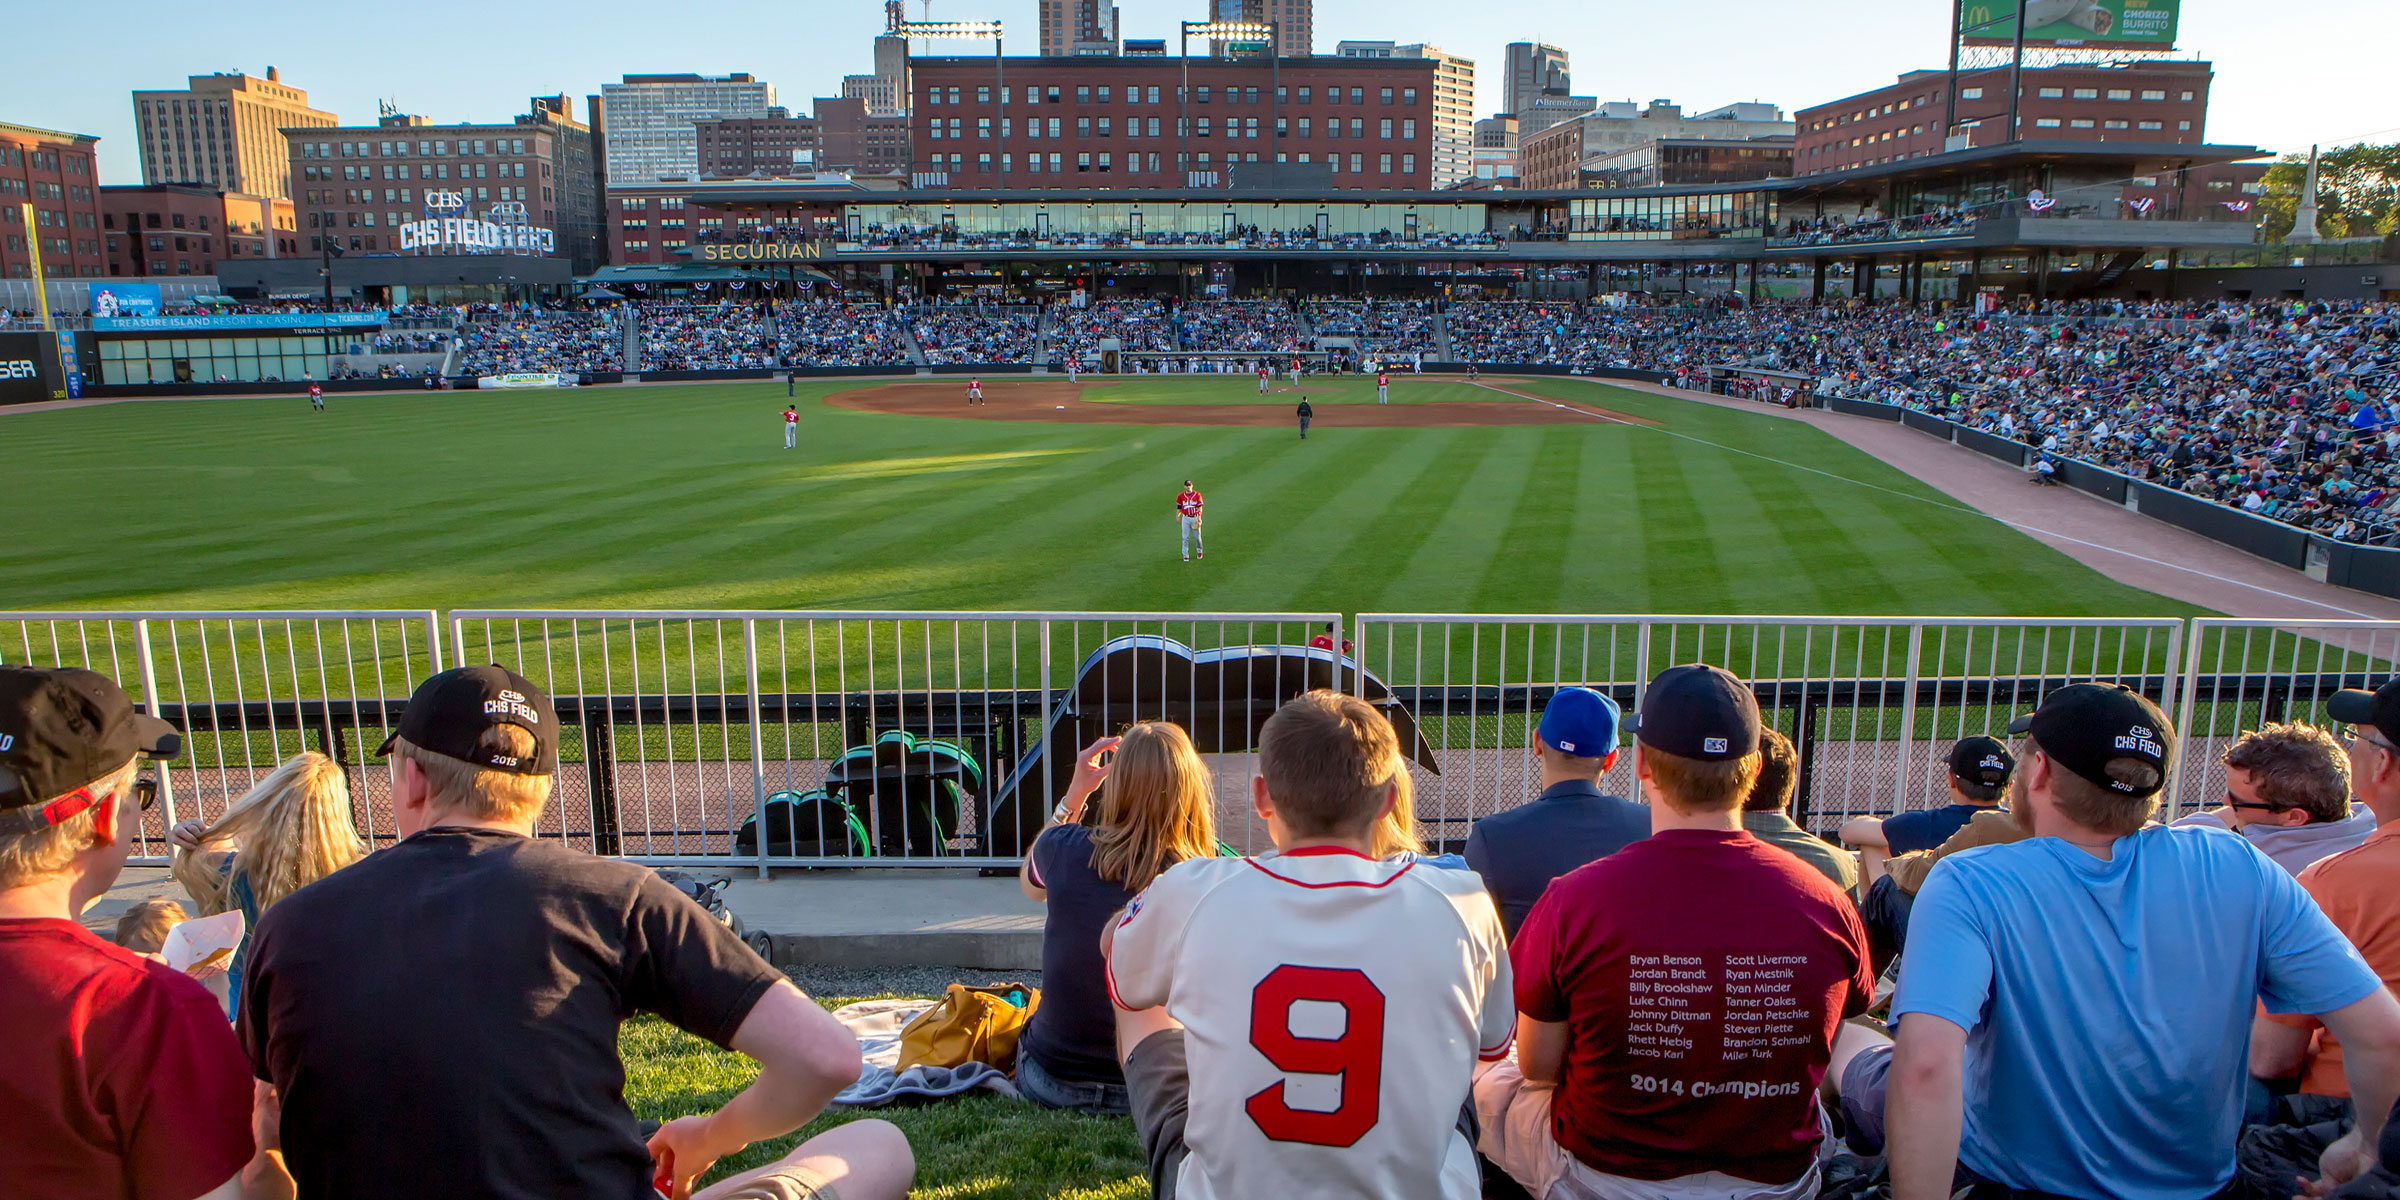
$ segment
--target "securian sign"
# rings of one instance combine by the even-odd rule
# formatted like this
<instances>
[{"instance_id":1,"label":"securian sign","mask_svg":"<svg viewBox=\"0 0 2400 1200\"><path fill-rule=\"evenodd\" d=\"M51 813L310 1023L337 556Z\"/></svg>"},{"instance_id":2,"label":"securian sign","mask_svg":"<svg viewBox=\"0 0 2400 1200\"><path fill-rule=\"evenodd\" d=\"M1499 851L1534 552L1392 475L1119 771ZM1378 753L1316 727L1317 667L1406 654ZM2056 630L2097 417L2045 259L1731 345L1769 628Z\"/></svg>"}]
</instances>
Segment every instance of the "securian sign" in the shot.
<instances>
[{"instance_id":1,"label":"securian sign","mask_svg":"<svg viewBox=\"0 0 2400 1200\"><path fill-rule=\"evenodd\" d=\"M819 260L827 256L822 241L776 241L772 242L727 244L705 243L693 248L694 257L701 261L732 262L782 262Z\"/></svg>"}]
</instances>

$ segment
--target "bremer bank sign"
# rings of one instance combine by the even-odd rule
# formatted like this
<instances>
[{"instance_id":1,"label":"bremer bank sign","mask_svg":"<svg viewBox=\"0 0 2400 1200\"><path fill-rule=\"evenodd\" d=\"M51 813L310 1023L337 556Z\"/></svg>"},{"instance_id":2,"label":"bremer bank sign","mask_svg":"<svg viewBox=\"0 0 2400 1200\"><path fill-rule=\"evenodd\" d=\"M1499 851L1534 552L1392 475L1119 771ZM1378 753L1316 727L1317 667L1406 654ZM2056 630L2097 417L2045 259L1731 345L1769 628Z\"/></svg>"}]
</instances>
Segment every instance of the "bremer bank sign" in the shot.
<instances>
[{"instance_id":1,"label":"bremer bank sign","mask_svg":"<svg viewBox=\"0 0 2400 1200\"><path fill-rule=\"evenodd\" d=\"M521 223L525 212L523 204L507 203L493 206L489 215L517 219L505 223L466 216L464 196L455 192L428 192L425 197L426 219L401 225L398 232L400 249L478 252L519 252L549 254L555 252L555 235L552 230Z\"/></svg>"}]
</instances>

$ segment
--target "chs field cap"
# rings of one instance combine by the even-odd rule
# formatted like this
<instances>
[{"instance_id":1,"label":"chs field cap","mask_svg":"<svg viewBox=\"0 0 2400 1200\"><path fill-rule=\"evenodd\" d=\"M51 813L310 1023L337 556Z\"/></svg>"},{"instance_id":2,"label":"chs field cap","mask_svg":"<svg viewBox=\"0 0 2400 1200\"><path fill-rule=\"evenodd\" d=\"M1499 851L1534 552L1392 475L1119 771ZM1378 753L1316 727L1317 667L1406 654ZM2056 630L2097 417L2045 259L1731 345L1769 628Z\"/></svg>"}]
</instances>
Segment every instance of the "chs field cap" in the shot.
<instances>
[{"instance_id":1,"label":"chs field cap","mask_svg":"<svg viewBox=\"0 0 2400 1200\"><path fill-rule=\"evenodd\" d=\"M2087 781L2117 793L2138 798L2156 794L2163 786L2173 747L2174 733L2161 709L2145 698L2119 684L2087 683L2061 688L2048 694L2035 711L2012 722L2008 731L2013 735L2030 733L2048 757ZM2156 768L2159 782L2141 788L2108 778L2106 764L2117 758L2133 758Z\"/></svg>"},{"instance_id":2,"label":"chs field cap","mask_svg":"<svg viewBox=\"0 0 2400 1200\"><path fill-rule=\"evenodd\" d=\"M2371 726L2380 732L2387 743L2400 746L2400 678L2396 678L2371 692L2358 689L2346 689L2336 692L2325 704L2326 713L2335 721L2354 726Z\"/></svg>"},{"instance_id":3,"label":"chs field cap","mask_svg":"<svg viewBox=\"0 0 2400 1200\"><path fill-rule=\"evenodd\" d=\"M433 675L418 686L407 703L394 736L377 749L378 756L389 754L395 741L405 737L413 746L486 769L525 775L552 775L557 770L559 725L550 697L519 675L494 665L456 668ZM529 731L537 746L531 758L510 758L478 749L478 742L487 729L509 724Z\"/></svg>"},{"instance_id":4,"label":"chs field cap","mask_svg":"<svg viewBox=\"0 0 2400 1200\"><path fill-rule=\"evenodd\" d=\"M1954 747L1949 758L1949 768L1952 775L1965 782L1993 788L2007 785L2016 762L2003 742L1990 736L1977 735L1960 740Z\"/></svg>"},{"instance_id":5,"label":"chs field cap","mask_svg":"<svg viewBox=\"0 0 2400 1200\"><path fill-rule=\"evenodd\" d=\"M1584 687L1561 688L1546 705L1537 729L1542 742L1563 753L1587 758L1603 758L1617 751L1621 711L1615 702L1603 693Z\"/></svg>"},{"instance_id":6,"label":"chs field cap","mask_svg":"<svg viewBox=\"0 0 2400 1200\"><path fill-rule=\"evenodd\" d=\"M1748 686L1728 671L1701 663L1669 668L1651 681L1644 693L1637 718L1631 726L1642 744L1671 755L1705 761L1721 761L1741 758L1758 751L1761 723L1755 697Z\"/></svg>"},{"instance_id":7,"label":"chs field cap","mask_svg":"<svg viewBox=\"0 0 2400 1200\"><path fill-rule=\"evenodd\" d=\"M125 692L107 676L76 668L46 669L12 666L0 668L0 834L24 834L50 827L86 811L99 799L82 790L139 757L170 759L181 753L181 735L168 723L140 713Z\"/></svg>"}]
</instances>

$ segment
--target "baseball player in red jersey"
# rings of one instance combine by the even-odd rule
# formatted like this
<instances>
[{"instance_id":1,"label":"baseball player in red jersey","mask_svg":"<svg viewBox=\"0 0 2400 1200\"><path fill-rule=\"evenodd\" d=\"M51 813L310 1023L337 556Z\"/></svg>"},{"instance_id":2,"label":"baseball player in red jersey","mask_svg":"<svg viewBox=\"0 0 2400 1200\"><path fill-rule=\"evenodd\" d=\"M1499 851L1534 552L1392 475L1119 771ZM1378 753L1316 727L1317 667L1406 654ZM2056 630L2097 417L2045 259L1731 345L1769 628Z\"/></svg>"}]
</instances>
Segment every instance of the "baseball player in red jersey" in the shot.
<instances>
[{"instance_id":1,"label":"baseball player in red jersey","mask_svg":"<svg viewBox=\"0 0 2400 1200\"><path fill-rule=\"evenodd\" d=\"M314 411L324 411L323 394L321 385L312 382L309 387L308 394Z\"/></svg>"},{"instance_id":2,"label":"baseball player in red jersey","mask_svg":"<svg viewBox=\"0 0 2400 1200\"><path fill-rule=\"evenodd\" d=\"M1383 372L1378 374L1377 382L1378 404L1388 404L1388 372Z\"/></svg>"},{"instance_id":3,"label":"baseball player in red jersey","mask_svg":"<svg viewBox=\"0 0 2400 1200\"><path fill-rule=\"evenodd\" d=\"M788 406L782 415L785 425L785 445L787 449L796 448L796 441L798 414L795 406Z\"/></svg>"},{"instance_id":4,"label":"baseball player in red jersey","mask_svg":"<svg viewBox=\"0 0 2400 1200\"><path fill-rule=\"evenodd\" d=\"M1178 514L1184 562L1190 562L1197 552L1199 557L1205 558L1202 536L1203 498L1191 479L1184 480L1184 490L1176 497L1175 506Z\"/></svg>"},{"instance_id":5,"label":"baseball player in red jersey","mask_svg":"<svg viewBox=\"0 0 2400 1200\"><path fill-rule=\"evenodd\" d=\"M1258 369L1257 374L1258 381L1257 394L1264 395L1268 393L1271 376L1271 368L1262 362Z\"/></svg>"},{"instance_id":6,"label":"baseball player in red jersey","mask_svg":"<svg viewBox=\"0 0 2400 1200\"><path fill-rule=\"evenodd\" d=\"M968 403L972 405L982 403L984 399L981 391L979 378L971 378L967 395Z\"/></svg>"}]
</instances>

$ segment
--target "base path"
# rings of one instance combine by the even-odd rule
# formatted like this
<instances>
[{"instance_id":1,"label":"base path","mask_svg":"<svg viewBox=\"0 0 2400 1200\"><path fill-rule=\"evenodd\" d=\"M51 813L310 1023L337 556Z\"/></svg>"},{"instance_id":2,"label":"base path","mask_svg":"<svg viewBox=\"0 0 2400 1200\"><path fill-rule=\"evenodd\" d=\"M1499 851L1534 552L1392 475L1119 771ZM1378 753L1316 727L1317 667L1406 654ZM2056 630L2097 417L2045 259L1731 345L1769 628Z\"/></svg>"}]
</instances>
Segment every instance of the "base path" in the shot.
<instances>
[{"instance_id":1,"label":"base path","mask_svg":"<svg viewBox=\"0 0 2400 1200\"><path fill-rule=\"evenodd\" d=\"M1296 426L1295 408L1300 395L1326 396L1350 391L1343 383L1328 382L1320 392L1279 386L1278 393L1254 403L1206 404L1160 404L1090 401L1083 394L1106 383L1075 384L1062 381L1005 379L985 382L983 404L967 404L965 380L954 377L954 381L899 383L841 392L826 397L827 404L848 409L898 415L957 417L991 420L1123 425L1288 428ZM1405 404L1325 403L1316 405L1311 425L1322 428L1414 428L1589 424L1596 418L1625 424L1652 425L1650 421L1587 406L1565 407L1554 402L1509 392L1489 401L1451 401ZM1220 378L1237 386L1245 377L1228 374Z\"/></svg>"},{"instance_id":2,"label":"base path","mask_svg":"<svg viewBox=\"0 0 2400 1200\"><path fill-rule=\"evenodd\" d=\"M2122 583L2234 617L2312 621L2365 619L2400 620L2400 600L2332 585L2068 486L2040 487L2028 483L2024 472L1970 449L1916 431L1900 423L1813 409L1796 410L1658 385L1609 380L1614 386L1806 423L1873 456L1968 507L1989 516Z\"/></svg>"}]
</instances>

